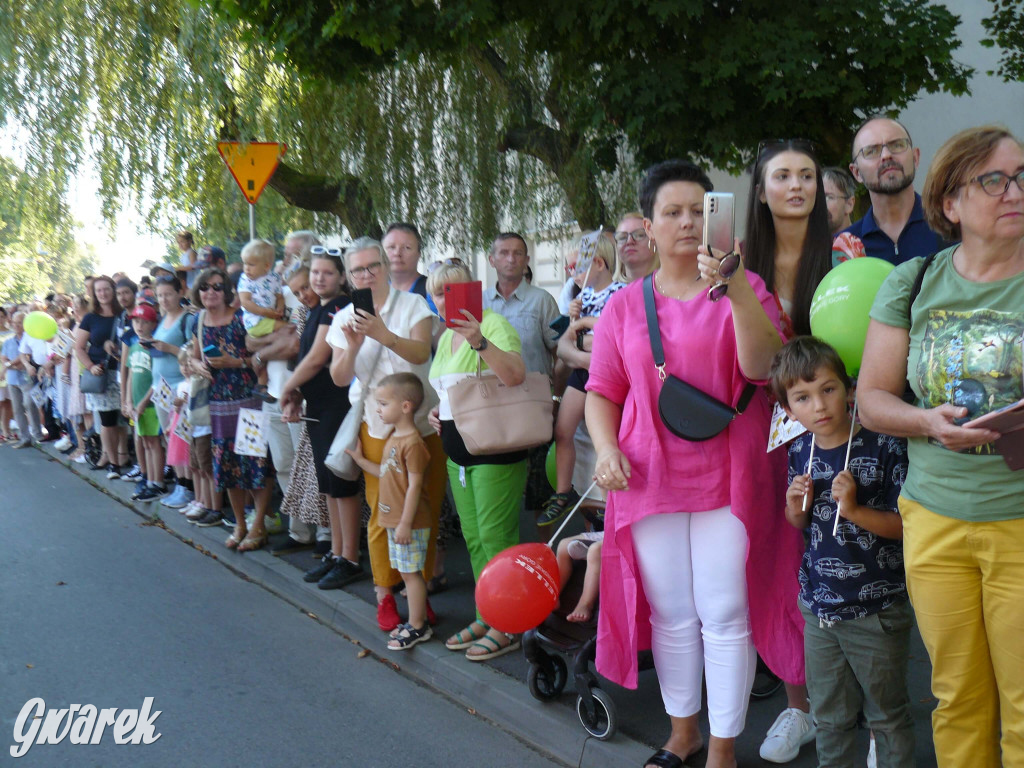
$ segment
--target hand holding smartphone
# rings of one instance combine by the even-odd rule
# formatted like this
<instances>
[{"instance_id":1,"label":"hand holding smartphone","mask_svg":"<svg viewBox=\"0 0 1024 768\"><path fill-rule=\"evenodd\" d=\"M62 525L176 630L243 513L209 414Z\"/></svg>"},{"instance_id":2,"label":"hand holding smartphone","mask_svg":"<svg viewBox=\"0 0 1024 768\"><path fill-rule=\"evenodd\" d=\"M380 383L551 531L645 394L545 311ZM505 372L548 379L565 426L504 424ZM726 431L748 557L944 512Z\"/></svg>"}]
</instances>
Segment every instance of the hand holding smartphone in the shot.
<instances>
[{"instance_id":1,"label":"hand holding smartphone","mask_svg":"<svg viewBox=\"0 0 1024 768\"><path fill-rule=\"evenodd\" d=\"M449 328L455 327L451 324L452 319L466 320L461 310L468 310L477 322L482 322L482 284L479 280L465 283L454 283L446 284L444 288L445 298L445 325Z\"/></svg>"},{"instance_id":2,"label":"hand holding smartphone","mask_svg":"<svg viewBox=\"0 0 1024 768\"><path fill-rule=\"evenodd\" d=\"M709 250L713 248L727 254L733 251L735 234L734 213L734 195L730 193L707 192L704 196L703 205L703 243Z\"/></svg>"},{"instance_id":3,"label":"hand holding smartphone","mask_svg":"<svg viewBox=\"0 0 1024 768\"><path fill-rule=\"evenodd\" d=\"M368 289L356 289L352 291L351 295L353 307L357 310L361 310L372 316L375 312L373 301L372 290Z\"/></svg>"},{"instance_id":4,"label":"hand holding smartphone","mask_svg":"<svg viewBox=\"0 0 1024 768\"><path fill-rule=\"evenodd\" d=\"M220 348L214 344L210 344L203 348L203 352L206 357L217 357L222 355Z\"/></svg>"}]
</instances>

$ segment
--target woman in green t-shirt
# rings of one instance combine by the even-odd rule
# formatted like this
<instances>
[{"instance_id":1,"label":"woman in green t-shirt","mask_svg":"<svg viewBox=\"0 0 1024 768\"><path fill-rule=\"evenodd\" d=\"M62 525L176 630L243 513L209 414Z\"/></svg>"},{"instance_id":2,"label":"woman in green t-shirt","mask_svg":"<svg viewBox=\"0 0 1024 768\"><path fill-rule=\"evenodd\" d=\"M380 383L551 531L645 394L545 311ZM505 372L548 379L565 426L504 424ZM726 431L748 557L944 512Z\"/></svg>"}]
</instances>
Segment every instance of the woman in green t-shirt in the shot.
<instances>
[{"instance_id":1,"label":"woman in green t-shirt","mask_svg":"<svg viewBox=\"0 0 1024 768\"><path fill-rule=\"evenodd\" d=\"M475 580L494 554L519 543L519 513L527 478L527 450L479 456L469 452L452 416L449 395L451 388L460 381L476 373L478 361L507 386L516 386L524 380L526 372L520 352L521 342L517 332L501 314L485 310L479 323L468 313L454 320L455 327L446 329L439 339L429 378L440 399L440 405L431 412L431 422L437 430L448 458L447 466L452 494L470 556ZM519 648L519 640L482 623L478 612L477 619L445 641L449 650L466 650L466 658L480 662ZM441 317L446 317L445 284L470 282L472 278L467 268L457 263L438 266L428 277L427 288Z\"/></svg>"},{"instance_id":2,"label":"woman in green t-shirt","mask_svg":"<svg viewBox=\"0 0 1024 768\"><path fill-rule=\"evenodd\" d=\"M918 258L897 266L880 290L873 306L858 390L863 421L869 429L908 438L909 469L899 506L903 521L906 576L919 627L933 665L932 689L939 702L933 717L934 743L939 768L1024 765L1024 659L1021 631L1024 626L1024 472L1009 470L996 432L964 426L965 422L1020 400L1024 394L1021 340L1024 322L1024 146L1005 129L990 126L962 131L936 153L925 183L923 198L928 225L947 241L963 241L927 260ZM915 395L913 406L900 399L908 379Z\"/></svg>"}]
</instances>

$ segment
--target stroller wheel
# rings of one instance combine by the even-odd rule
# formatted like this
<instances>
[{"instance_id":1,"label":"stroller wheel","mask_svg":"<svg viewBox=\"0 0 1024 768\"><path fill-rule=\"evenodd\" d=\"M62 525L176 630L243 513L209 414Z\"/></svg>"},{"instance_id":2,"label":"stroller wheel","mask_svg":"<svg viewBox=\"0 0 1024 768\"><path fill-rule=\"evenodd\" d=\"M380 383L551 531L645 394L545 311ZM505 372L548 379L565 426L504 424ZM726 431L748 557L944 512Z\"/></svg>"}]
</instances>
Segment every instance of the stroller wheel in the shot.
<instances>
[{"instance_id":1,"label":"stroller wheel","mask_svg":"<svg viewBox=\"0 0 1024 768\"><path fill-rule=\"evenodd\" d=\"M577 696L576 709L581 723L587 732L602 741L610 739L615 733L617 729L617 719L615 706L609 695L601 689L594 687L590 692L594 710L593 719L589 715L583 697Z\"/></svg>"},{"instance_id":2,"label":"stroller wheel","mask_svg":"<svg viewBox=\"0 0 1024 768\"><path fill-rule=\"evenodd\" d=\"M553 674L546 669L544 665L535 664L530 667L527 680L529 689L534 698L543 701L553 700L561 694L567 681L567 665L560 656L549 656L546 661L549 661Z\"/></svg>"},{"instance_id":3,"label":"stroller wheel","mask_svg":"<svg viewBox=\"0 0 1024 768\"><path fill-rule=\"evenodd\" d=\"M751 697L756 699L761 698L767 698L773 695L783 684L782 680L771 671L763 660L758 655L755 676L751 692Z\"/></svg>"}]
</instances>

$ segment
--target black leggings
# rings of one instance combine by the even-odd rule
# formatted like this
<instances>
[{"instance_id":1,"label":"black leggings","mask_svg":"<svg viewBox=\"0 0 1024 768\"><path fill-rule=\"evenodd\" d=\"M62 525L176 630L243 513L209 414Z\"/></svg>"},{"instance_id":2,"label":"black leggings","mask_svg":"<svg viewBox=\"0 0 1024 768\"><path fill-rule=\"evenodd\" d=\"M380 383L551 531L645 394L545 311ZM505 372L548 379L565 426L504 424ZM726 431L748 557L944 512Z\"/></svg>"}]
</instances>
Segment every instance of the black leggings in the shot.
<instances>
[{"instance_id":1,"label":"black leggings","mask_svg":"<svg viewBox=\"0 0 1024 768\"><path fill-rule=\"evenodd\" d=\"M108 411L100 411L99 413L101 425L103 427L117 427L119 422L120 412L119 410L110 410Z\"/></svg>"}]
</instances>

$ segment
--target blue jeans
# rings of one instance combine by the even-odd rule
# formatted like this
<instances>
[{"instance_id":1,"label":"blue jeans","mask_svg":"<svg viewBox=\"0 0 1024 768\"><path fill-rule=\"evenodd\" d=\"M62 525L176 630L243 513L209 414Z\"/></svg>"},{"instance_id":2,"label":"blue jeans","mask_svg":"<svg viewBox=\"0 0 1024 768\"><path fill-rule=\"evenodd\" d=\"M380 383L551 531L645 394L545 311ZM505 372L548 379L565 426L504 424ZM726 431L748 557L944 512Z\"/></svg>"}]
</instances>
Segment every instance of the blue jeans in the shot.
<instances>
[{"instance_id":1,"label":"blue jeans","mask_svg":"<svg viewBox=\"0 0 1024 768\"><path fill-rule=\"evenodd\" d=\"M804 634L807 686L817 725L816 747L820 768L855 768L858 756L856 748L858 713L863 709L867 723L875 735L878 768L913 768L915 739L907 681L910 632L914 619L909 603L905 600L880 612L861 618L838 622L830 627L821 625L817 617L800 603L806 624Z\"/></svg>"}]
</instances>

